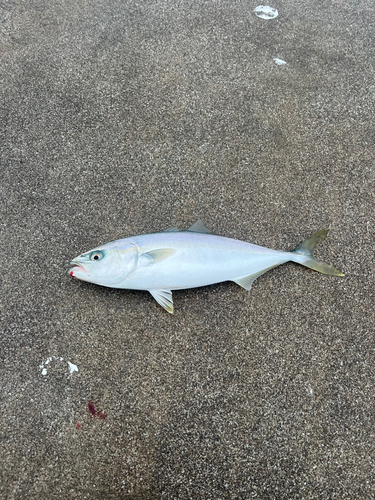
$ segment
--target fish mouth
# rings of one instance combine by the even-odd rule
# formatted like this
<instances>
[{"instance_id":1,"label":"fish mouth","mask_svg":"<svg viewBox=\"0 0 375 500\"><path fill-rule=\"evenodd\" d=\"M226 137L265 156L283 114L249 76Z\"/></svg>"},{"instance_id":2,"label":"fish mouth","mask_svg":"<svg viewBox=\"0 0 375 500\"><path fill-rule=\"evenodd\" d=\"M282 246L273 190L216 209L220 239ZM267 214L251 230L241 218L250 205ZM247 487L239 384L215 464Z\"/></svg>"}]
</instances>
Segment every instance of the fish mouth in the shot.
<instances>
[{"instance_id":1,"label":"fish mouth","mask_svg":"<svg viewBox=\"0 0 375 500\"><path fill-rule=\"evenodd\" d=\"M68 272L70 276L74 277L78 277L77 275L78 273L78 275L82 273L87 274L88 272L88 271L82 264L77 262L73 260L70 263L73 267L70 268Z\"/></svg>"}]
</instances>

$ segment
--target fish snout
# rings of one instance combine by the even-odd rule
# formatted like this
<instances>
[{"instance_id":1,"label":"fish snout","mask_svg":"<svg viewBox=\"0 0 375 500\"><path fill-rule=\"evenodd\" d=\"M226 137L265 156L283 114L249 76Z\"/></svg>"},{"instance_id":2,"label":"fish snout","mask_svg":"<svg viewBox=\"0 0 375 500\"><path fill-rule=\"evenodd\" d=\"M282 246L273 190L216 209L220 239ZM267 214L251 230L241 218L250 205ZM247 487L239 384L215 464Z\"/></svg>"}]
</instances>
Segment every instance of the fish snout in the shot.
<instances>
[{"instance_id":1,"label":"fish snout","mask_svg":"<svg viewBox=\"0 0 375 500\"><path fill-rule=\"evenodd\" d=\"M77 259L73 259L70 263L71 267L68 272L70 276L79 278L81 273L82 274L86 274L89 272L88 271L81 262Z\"/></svg>"}]
</instances>

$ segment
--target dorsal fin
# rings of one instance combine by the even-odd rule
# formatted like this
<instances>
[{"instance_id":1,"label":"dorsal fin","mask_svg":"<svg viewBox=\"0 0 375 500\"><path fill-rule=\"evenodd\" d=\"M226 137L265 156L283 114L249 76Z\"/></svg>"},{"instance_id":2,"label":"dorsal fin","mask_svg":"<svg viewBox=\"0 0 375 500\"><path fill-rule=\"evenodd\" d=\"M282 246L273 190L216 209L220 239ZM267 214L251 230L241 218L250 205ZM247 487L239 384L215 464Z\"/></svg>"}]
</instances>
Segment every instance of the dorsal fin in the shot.
<instances>
[{"instance_id":1,"label":"dorsal fin","mask_svg":"<svg viewBox=\"0 0 375 500\"><path fill-rule=\"evenodd\" d=\"M177 232L180 230L176 227L171 227L167 229L166 229L163 231L161 232Z\"/></svg>"},{"instance_id":2,"label":"dorsal fin","mask_svg":"<svg viewBox=\"0 0 375 500\"><path fill-rule=\"evenodd\" d=\"M212 230L211 232L204 224L202 220L199 220L196 222L186 230L186 231L202 233L208 234L212 234Z\"/></svg>"}]
</instances>

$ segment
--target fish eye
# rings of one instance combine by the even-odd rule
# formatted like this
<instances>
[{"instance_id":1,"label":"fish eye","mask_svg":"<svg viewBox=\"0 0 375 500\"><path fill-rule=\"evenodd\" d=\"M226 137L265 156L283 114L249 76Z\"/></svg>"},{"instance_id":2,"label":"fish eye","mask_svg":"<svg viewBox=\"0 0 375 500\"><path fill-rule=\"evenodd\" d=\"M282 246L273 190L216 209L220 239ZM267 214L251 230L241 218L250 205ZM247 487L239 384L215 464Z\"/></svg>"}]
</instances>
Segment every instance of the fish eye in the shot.
<instances>
[{"instance_id":1,"label":"fish eye","mask_svg":"<svg viewBox=\"0 0 375 500\"><path fill-rule=\"evenodd\" d=\"M91 261L97 261L103 258L103 253L100 251L95 251L91 253L90 258Z\"/></svg>"}]
</instances>

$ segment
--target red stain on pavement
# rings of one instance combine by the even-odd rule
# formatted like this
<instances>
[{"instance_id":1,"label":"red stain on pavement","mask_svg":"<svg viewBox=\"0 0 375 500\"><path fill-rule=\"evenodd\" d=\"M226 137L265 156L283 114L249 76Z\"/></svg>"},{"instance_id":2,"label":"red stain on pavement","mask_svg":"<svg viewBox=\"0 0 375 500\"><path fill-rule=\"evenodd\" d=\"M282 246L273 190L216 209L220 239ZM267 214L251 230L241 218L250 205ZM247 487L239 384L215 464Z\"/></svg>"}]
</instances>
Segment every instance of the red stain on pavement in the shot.
<instances>
[{"instance_id":1,"label":"red stain on pavement","mask_svg":"<svg viewBox=\"0 0 375 500\"><path fill-rule=\"evenodd\" d=\"M100 419L106 419L107 416L106 413L99 411L96 410L93 402L89 402L88 405L88 410L93 416L97 416Z\"/></svg>"},{"instance_id":2,"label":"red stain on pavement","mask_svg":"<svg viewBox=\"0 0 375 500\"><path fill-rule=\"evenodd\" d=\"M89 402L88 405L88 410L94 417L96 414L96 412L93 402Z\"/></svg>"}]
</instances>

